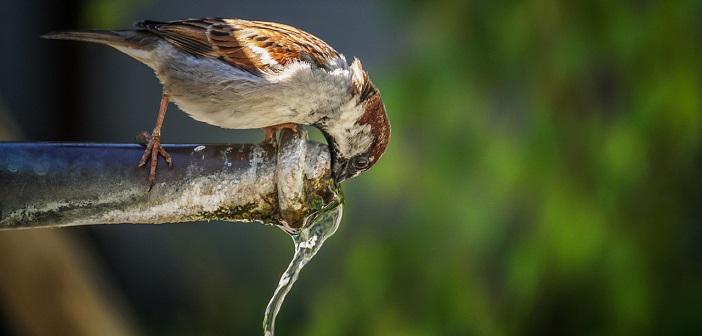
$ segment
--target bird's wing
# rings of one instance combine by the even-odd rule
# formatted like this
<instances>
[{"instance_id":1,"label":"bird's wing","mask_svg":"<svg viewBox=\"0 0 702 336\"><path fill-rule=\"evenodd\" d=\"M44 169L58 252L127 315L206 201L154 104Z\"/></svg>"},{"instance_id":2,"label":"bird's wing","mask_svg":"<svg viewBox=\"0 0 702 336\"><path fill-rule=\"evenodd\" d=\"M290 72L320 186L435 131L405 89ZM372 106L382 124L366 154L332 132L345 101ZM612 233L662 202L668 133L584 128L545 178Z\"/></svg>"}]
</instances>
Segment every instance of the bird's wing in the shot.
<instances>
[{"instance_id":1,"label":"bird's wing","mask_svg":"<svg viewBox=\"0 0 702 336\"><path fill-rule=\"evenodd\" d=\"M144 21L137 24L139 28L146 30L159 36L175 46L196 56L217 58L233 66L255 73L265 71L278 71L288 64L299 61L306 61L323 68L330 69L343 60L342 56L327 44L315 36L290 26L276 23L233 19L205 18L165 22Z\"/></svg>"}]
</instances>

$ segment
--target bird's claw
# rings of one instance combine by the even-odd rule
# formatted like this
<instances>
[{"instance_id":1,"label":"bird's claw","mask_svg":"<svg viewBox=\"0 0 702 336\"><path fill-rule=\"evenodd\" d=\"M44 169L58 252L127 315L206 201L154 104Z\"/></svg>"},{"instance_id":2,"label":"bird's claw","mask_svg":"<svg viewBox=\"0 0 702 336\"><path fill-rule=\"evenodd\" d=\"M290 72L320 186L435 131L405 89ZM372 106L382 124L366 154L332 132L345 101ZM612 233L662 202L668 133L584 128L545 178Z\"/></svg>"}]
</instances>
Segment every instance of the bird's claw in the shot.
<instances>
[{"instance_id":1,"label":"bird's claw","mask_svg":"<svg viewBox=\"0 0 702 336\"><path fill-rule=\"evenodd\" d=\"M265 136L263 141L262 142L263 145L270 145L274 147L272 148L277 148L276 130L273 128L264 128L264 130Z\"/></svg>"},{"instance_id":2,"label":"bird's claw","mask_svg":"<svg viewBox=\"0 0 702 336\"><path fill-rule=\"evenodd\" d=\"M162 147L161 147L159 143L159 153L164 159L164 160L171 169L172 167L172 158L170 154Z\"/></svg>"},{"instance_id":3,"label":"bird's claw","mask_svg":"<svg viewBox=\"0 0 702 336\"><path fill-rule=\"evenodd\" d=\"M289 129L297 135L300 131L300 125L293 123L286 123L267 127L263 128L265 137L261 144L267 145L271 145L275 148L277 148L277 132L284 129Z\"/></svg>"},{"instance_id":4,"label":"bird's claw","mask_svg":"<svg viewBox=\"0 0 702 336\"><path fill-rule=\"evenodd\" d=\"M142 140L146 143L146 147L138 165L139 169L143 167L150 161L149 184L151 189L155 183L157 173L158 159L159 155L163 157L168 166L172 168L172 157L161 145L159 135L149 134L147 132L143 132L136 136L137 138Z\"/></svg>"}]
</instances>

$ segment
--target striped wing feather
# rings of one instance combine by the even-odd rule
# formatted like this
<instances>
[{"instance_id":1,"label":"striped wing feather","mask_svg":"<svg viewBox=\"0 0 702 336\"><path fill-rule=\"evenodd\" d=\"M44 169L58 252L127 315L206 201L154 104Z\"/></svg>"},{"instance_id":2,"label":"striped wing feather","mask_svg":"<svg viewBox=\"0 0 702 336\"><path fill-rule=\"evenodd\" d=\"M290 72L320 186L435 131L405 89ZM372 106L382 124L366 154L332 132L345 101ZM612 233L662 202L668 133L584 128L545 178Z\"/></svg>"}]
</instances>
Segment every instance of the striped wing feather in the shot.
<instances>
[{"instance_id":1,"label":"striped wing feather","mask_svg":"<svg viewBox=\"0 0 702 336\"><path fill-rule=\"evenodd\" d=\"M333 48L315 36L290 26L275 23L234 19L204 18L164 22L146 21L139 23L138 27L156 34L175 46L196 56L217 58L236 67L255 73L263 71L278 71L291 62L306 61L327 69L334 65L341 57Z\"/></svg>"}]
</instances>

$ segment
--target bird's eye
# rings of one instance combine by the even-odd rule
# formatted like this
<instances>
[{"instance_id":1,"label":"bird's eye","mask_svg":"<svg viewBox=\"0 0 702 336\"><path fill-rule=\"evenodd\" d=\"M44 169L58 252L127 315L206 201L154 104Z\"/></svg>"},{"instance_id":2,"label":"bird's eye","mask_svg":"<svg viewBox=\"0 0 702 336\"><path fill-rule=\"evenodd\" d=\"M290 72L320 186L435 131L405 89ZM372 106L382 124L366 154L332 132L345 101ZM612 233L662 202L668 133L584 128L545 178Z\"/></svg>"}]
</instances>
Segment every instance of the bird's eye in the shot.
<instances>
[{"instance_id":1,"label":"bird's eye","mask_svg":"<svg viewBox=\"0 0 702 336\"><path fill-rule=\"evenodd\" d=\"M367 168L371 162L365 157L360 156L362 157L357 157L353 159L352 163L351 163L353 168L357 170L361 170Z\"/></svg>"}]
</instances>

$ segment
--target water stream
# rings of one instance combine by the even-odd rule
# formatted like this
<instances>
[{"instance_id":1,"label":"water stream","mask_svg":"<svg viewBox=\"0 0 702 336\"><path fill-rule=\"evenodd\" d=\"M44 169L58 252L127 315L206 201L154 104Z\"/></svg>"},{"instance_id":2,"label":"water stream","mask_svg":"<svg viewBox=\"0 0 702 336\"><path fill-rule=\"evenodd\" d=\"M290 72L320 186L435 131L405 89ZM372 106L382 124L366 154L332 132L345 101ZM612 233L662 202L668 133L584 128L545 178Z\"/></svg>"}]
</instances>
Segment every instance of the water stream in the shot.
<instances>
[{"instance_id":1,"label":"water stream","mask_svg":"<svg viewBox=\"0 0 702 336\"><path fill-rule=\"evenodd\" d=\"M336 231L342 218L343 206L341 201L332 204L311 215L307 218L303 227L299 232L291 234L292 239L294 243L294 255L289 265L281 277L277 287L266 309L263 324L264 332L264 336L273 336L276 317L286 296L294 284L304 266L315 256L322 246L325 240L333 235Z\"/></svg>"}]
</instances>

